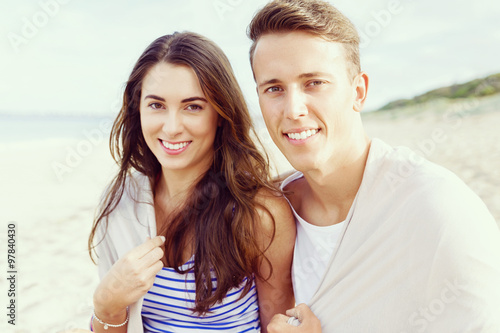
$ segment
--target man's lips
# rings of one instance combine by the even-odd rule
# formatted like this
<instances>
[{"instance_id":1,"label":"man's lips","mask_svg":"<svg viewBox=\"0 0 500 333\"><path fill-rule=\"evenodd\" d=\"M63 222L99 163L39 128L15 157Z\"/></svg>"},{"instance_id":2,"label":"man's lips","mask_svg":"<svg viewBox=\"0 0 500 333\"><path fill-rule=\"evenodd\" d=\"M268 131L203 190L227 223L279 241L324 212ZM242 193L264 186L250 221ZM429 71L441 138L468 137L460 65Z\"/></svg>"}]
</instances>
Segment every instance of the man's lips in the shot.
<instances>
[{"instance_id":1,"label":"man's lips","mask_svg":"<svg viewBox=\"0 0 500 333\"><path fill-rule=\"evenodd\" d=\"M313 136L319 132L319 129L315 128L317 129L310 129L298 131L290 131L286 133L283 134L287 136L288 136L289 139L296 140L304 140L312 136Z\"/></svg>"}]
</instances>

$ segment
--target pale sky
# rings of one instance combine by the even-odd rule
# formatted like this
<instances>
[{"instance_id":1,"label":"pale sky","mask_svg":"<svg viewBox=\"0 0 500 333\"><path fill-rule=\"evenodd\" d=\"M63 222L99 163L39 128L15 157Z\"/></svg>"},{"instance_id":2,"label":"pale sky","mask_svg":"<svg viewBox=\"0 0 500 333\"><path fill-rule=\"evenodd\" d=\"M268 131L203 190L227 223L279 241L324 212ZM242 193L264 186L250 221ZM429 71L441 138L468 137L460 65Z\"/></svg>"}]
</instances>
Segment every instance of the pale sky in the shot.
<instances>
[{"instance_id":1,"label":"pale sky","mask_svg":"<svg viewBox=\"0 0 500 333\"><path fill-rule=\"evenodd\" d=\"M259 113L258 103L248 58L250 42L246 36L246 28L254 13L265 4L267 0L197 0L169 1L165 0L129 1L108 0L102 2L77 0L1 1L0 12L0 113L31 114L79 114L116 115L123 87L134 63L149 43L158 37L176 31L188 30L200 33L212 39L225 51L231 62L247 99L252 113ZM373 110L396 98L408 98L434 88L500 72L500 3L490 0L464 1L436 0L340 0L332 2L353 21L363 37L361 56L362 69L370 75L370 87L366 109Z\"/></svg>"}]
</instances>

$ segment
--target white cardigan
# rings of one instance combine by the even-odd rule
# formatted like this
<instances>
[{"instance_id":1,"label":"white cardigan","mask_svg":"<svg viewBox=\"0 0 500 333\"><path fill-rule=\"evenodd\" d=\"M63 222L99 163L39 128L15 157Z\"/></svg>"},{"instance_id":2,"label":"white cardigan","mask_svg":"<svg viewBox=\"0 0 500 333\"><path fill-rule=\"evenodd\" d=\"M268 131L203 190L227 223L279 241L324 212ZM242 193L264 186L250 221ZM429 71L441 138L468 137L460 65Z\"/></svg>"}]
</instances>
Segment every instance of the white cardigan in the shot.
<instances>
[{"instance_id":1,"label":"white cardigan","mask_svg":"<svg viewBox=\"0 0 500 333\"><path fill-rule=\"evenodd\" d=\"M437 332L500 332L500 231L484 203L453 173L414 155L408 148L393 148L374 138L371 145L366 167L355 206L344 226L339 245L332 255L326 274L309 305L322 323L323 332Z\"/></svg>"},{"instance_id":2,"label":"white cardigan","mask_svg":"<svg viewBox=\"0 0 500 333\"><path fill-rule=\"evenodd\" d=\"M155 213L153 203L153 194L149 180L146 176L138 172L134 172L127 180L126 184L126 188L120 202L114 211L109 216L107 232L102 242L97 245L96 250L98 257L98 270L100 279L102 279L116 261L132 249L143 243L147 237L152 238L156 236L156 224ZM127 332L132 333L144 332L141 313L143 302L143 297L135 303L129 306L130 319L129 319ZM96 243L102 239L104 228L99 228L96 234Z\"/></svg>"}]
</instances>

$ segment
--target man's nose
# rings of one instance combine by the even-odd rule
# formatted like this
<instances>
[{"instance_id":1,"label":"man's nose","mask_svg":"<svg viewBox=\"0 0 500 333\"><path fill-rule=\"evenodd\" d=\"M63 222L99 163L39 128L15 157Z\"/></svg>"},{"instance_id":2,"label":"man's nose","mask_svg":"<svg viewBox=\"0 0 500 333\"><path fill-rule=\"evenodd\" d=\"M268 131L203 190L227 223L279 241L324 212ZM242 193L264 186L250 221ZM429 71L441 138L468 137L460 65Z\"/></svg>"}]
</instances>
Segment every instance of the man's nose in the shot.
<instances>
[{"instance_id":1,"label":"man's nose","mask_svg":"<svg viewBox=\"0 0 500 333\"><path fill-rule=\"evenodd\" d=\"M286 94L285 109L284 111L287 118L294 120L307 115L308 113L308 109L306 103L305 96L302 92L297 89L289 89Z\"/></svg>"}]
</instances>

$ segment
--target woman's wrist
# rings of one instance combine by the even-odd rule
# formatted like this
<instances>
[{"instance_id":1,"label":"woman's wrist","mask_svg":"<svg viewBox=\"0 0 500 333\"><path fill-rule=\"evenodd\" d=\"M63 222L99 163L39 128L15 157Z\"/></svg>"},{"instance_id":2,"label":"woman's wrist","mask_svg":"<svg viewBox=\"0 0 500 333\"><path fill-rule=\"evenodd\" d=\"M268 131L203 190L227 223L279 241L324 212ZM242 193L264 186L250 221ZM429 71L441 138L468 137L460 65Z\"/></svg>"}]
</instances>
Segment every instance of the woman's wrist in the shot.
<instances>
[{"instance_id":1,"label":"woman's wrist","mask_svg":"<svg viewBox=\"0 0 500 333\"><path fill-rule=\"evenodd\" d=\"M111 304L103 302L106 298L110 297L103 297L102 296L97 289L94 295L94 314L100 319L105 322L112 324L119 324L123 322L127 316L127 306L123 307L115 304Z\"/></svg>"},{"instance_id":2,"label":"woman's wrist","mask_svg":"<svg viewBox=\"0 0 500 333\"><path fill-rule=\"evenodd\" d=\"M101 310L97 308L94 308L94 317L97 317L99 320L104 322L110 324L116 325L121 324L127 319L128 315L128 310L129 309L125 308L116 312L112 312L104 310Z\"/></svg>"},{"instance_id":3,"label":"woman's wrist","mask_svg":"<svg viewBox=\"0 0 500 333\"><path fill-rule=\"evenodd\" d=\"M128 306L125 310L125 314L124 318L121 317L121 313L120 315L115 315L108 317L104 317L104 315L102 314L97 314L95 309L94 309L92 318L94 323L98 323L103 326L104 329L107 330L110 328L117 328L125 326L128 322L129 318L129 313ZM91 326L93 327L96 325L94 324Z\"/></svg>"}]
</instances>

